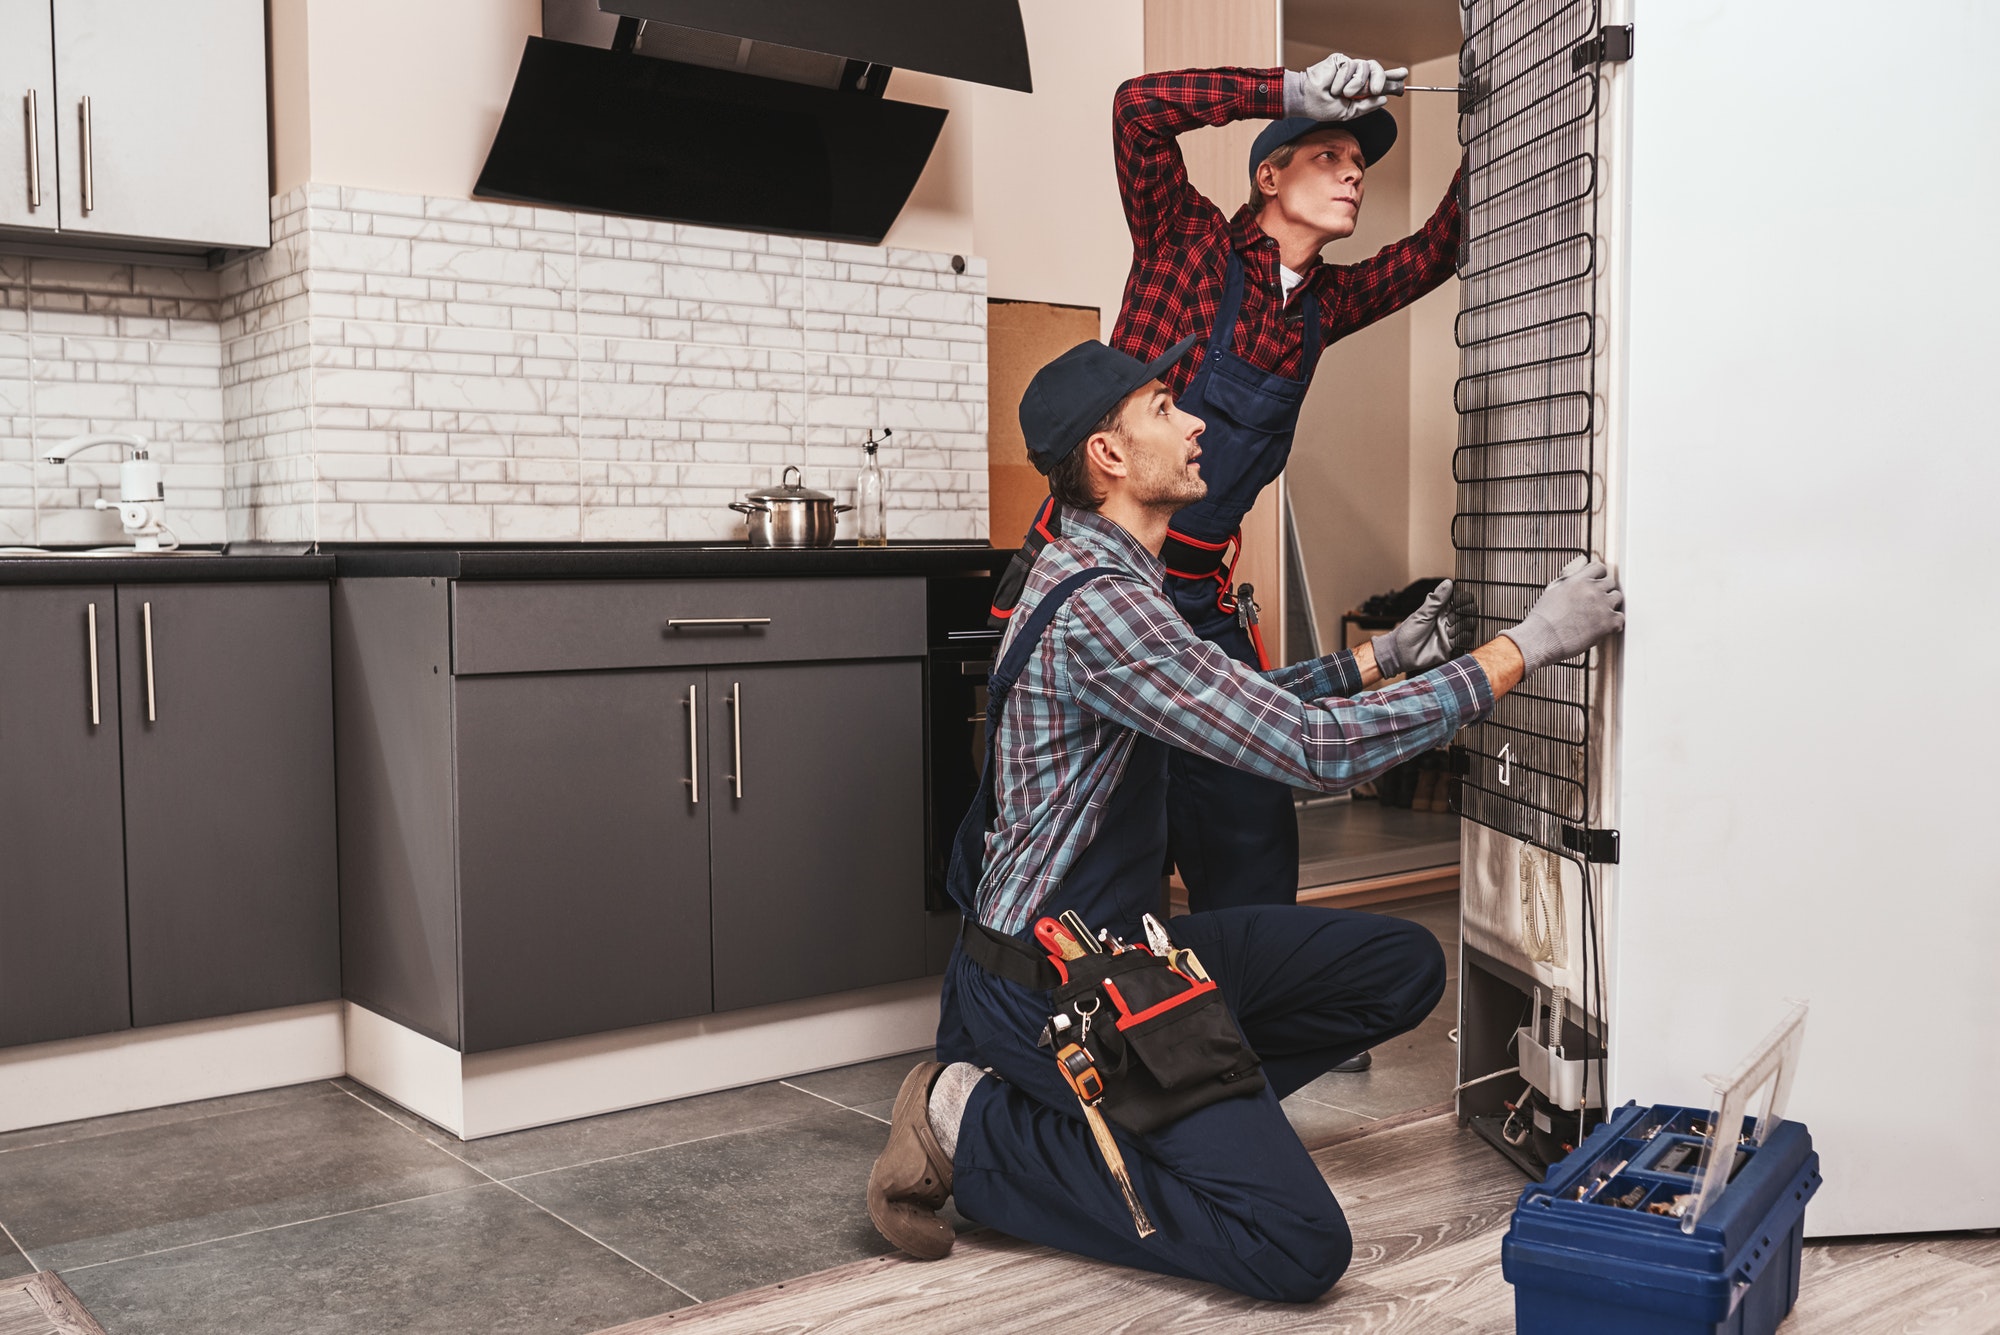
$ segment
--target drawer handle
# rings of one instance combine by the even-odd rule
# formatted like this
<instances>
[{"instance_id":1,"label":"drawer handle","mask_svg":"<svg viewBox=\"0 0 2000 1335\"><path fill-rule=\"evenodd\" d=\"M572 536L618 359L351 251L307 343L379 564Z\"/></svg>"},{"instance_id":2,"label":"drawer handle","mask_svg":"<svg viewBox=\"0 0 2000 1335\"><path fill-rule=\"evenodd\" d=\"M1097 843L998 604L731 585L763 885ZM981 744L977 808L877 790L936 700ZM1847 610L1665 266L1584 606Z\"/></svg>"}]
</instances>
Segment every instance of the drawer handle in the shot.
<instances>
[{"instance_id":1,"label":"drawer handle","mask_svg":"<svg viewBox=\"0 0 2000 1335\"><path fill-rule=\"evenodd\" d=\"M742 778L741 713L740 682L733 682L731 696L729 701L732 717L733 743L733 772L730 777L733 784L734 797L739 800L743 797Z\"/></svg>"},{"instance_id":2,"label":"drawer handle","mask_svg":"<svg viewBox=\"0 0 2000 1335\"><path fill-rule=\"evenodd\" d=\"M713 618L670 618L665 622L667 629L719 627L740 627L745 628L772 624L770 617L715 617Z\"/></svg>"},{"instance_id":3,"label":"drawer handle","mask_svg":"<svg viewBox=\"0 0 2000 1335\"><path fill-rule=\"evenodd\" d=\"M92 602L88 606L87 622L88 632L90 705L91 727L100 726L100 687L98 657L98 632L96 603Z\"/></svg>"},{"instance_id":4,"label":"drawer handle","mask_svg":"<svg viewBox=\"0 0 2000 1335\"><path fill-rule=\"evenodd\" d=\"M690 684L686 704L688 710L689 732L689 776L685 781L691 788L691 804L699 805L698 702L696 685Z\"/></svg>"}]
</instances>

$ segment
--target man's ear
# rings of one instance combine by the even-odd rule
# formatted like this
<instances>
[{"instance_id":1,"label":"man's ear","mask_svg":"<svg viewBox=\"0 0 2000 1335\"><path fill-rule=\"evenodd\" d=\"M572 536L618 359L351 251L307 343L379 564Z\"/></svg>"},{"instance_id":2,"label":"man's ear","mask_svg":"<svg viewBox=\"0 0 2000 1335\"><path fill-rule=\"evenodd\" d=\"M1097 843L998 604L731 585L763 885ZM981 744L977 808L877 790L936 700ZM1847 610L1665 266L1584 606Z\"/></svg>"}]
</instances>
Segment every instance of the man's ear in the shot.
<instances>
[{"instance_id":1,"label":"man's ear","mask_svg":"<svg viewBox=\"0 0 2000 1335\"><path fill-rule=\"evenodd\" d=\"M1097 432L1088 437L1083 445L1088 462L1093 467L1111 477L1125 477L1129 471L1125 443L1117 434L1106 432Z\"/></svg>"},{"instance_id":2,"label":"man's ear","mask_svg":"<svg viewBox=\"0 0 2000 1335\"><path fill-rule=\"evenodd\" d=\"M1258 194L1267 202L1277 194L1277 186L1278 168L1268 160L1258 165L1254 180Z\"/></svg>"}]
</instances>

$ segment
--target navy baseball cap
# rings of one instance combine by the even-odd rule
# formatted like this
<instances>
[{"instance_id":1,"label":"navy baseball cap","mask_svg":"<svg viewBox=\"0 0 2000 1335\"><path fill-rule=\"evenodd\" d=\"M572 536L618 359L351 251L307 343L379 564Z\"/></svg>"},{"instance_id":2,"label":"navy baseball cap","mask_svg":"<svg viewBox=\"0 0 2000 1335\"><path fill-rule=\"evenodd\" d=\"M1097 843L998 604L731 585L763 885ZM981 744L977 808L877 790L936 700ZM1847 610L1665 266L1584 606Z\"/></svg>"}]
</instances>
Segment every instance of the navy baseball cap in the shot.
<instances>
[{"instance_id":1,"label":"navy baseball cap","mask_svg":"<svg viewBox=\"0 0 2000 1335\"><path fill-rule=\"evenodd\" d=\"M1257 169L1271 153L1316 129L1329 128L1344 130L1354 135L1358 142L1365 165L1372 166L1392 148L1397 139L1398 129L1395 119L1386 108L1379 108L1349 121L1319 121L1309 117L1289 117L1272 121L1257 137L1252 146L1248 167L1249 174L1254 179Z\"/></svg>"},{"instance_id":2,"label":"navy baseball cap","mask_svg":"<svg viewBox=\"0 0 2000 1335\"><path fill-rule=\"evenodd\" d=\"M1044 475L1069 455L1091 434L1093 428L1131 392L1159 378L1188 352L1199 336L1189 335L1151 363L1143 363L1094 339L1077 345L1041 368L1030 381L1019 407L1019 420L1032 464Z\"/></svg>"}]
</instances>

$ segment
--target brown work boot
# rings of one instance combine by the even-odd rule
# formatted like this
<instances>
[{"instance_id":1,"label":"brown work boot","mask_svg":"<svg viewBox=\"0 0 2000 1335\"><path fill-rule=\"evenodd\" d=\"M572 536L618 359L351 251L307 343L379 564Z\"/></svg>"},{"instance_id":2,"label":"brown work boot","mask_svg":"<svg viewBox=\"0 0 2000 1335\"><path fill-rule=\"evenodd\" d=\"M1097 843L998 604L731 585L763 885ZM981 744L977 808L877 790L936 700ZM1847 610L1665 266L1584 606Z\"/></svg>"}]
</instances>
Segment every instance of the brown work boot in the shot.
<instances>
[{"instance_id":1,"label":"brown work boot","mask_svg":"<svg viewBox=\"0 0 2000 1335\"><path fill-rule=\"evenodd\" d=\"M948 1255L956 1238L953 1230L937 1213L951 1193L952 1161L942 1150L928 1120L929 1093L936 1077L944 1068L944 1063L926 1062L915 1067L904 1080L893 1106L888 1142L872 1168L867 1189L867 1209L872 1222L886 1240L917 1259L936 1260Z\"/></svg>"}]
</instances>

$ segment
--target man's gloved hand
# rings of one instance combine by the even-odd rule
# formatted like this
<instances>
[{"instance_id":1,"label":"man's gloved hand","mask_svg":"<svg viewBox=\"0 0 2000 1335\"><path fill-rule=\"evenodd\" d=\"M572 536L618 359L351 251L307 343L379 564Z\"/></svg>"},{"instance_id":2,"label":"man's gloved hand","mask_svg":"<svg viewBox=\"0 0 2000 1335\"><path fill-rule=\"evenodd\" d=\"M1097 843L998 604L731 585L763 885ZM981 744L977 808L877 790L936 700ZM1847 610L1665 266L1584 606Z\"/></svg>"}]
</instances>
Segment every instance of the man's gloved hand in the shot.
<instances>
[{"instance_id":1,"label":"man's gloved hand","mask_svg":"<svg viewBox=\"0 0 2000 1335\"><path fill-rule=\"evenodd\" d=\"M1623 594L1615 578L1604 563L1578 556L1547 587L1519 626L1500 632L1515 642L1524 658L1526 674L1579 655L1624 628Z\"/></svg>"},{"instance_id":2,"label":"man's gloved hand","mask_svg":"<svg viewBox=\"0 0 2000 1335\"><path fill-rule=\"evenodd\" d=\"M1308 116L1321 121L1347 121L1386 105L1385 86L1392 75L1407 78L1408 69L1385 70L1379 62L1334 53L1304 71L1286 71L1284 83L1285 109L1287 116Z\"/></svg>"},{"instance_id":3,"label":"man's gloved hand","mask_svg":"<svg viewBox=\"0 0 2000 1335\"><path fill-rule=\"evenodd\" d=\"M1372 639L1377 664L1384 678L1405 674L1415 675L1435 669L1472 647L1477 611L1476 601L1470 590L1455 590L1453 580L1445 579L1430 594L1420 608L1386 634Z\"/></svg>"}]
</instances>

